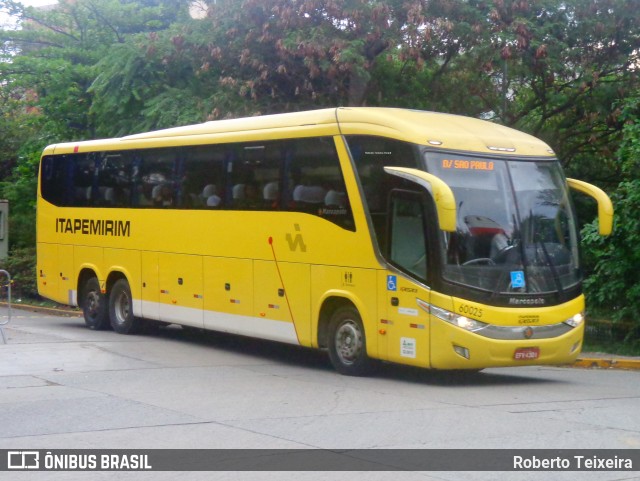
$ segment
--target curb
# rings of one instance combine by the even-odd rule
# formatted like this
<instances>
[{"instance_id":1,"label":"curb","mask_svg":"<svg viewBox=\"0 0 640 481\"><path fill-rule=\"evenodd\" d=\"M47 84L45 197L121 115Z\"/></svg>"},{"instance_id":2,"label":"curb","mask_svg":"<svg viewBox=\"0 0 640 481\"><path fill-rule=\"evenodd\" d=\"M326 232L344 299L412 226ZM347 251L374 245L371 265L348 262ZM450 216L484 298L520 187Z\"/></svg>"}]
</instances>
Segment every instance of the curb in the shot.
<instances>
[{"instance_id":1,"label":"curb","mask_svg":"<svg viewBox=\"0 0 640 481\"><path fill-rule=\"evenodd\" d=\"M640 370L640 359L609 358L585 357L583 358L578 358L572 367L585 368L611 369L634 370Z\"/></svg>"},{"instance_id":2,"label":"curb","mask_svg":"<svg viewBox=\"0 0 640 481\"><path fill-rule=\"evenodd\" d=\"M53 308L51 307L37 306L25 304L19 304L12 302L11 305L11 309L25 310L28 311L48 314L61 315L69 317L82 317L82 311L69 310ZM8 307L8 304L5 302L0 302L0 307Z\"/></svg>"}]
</instances>

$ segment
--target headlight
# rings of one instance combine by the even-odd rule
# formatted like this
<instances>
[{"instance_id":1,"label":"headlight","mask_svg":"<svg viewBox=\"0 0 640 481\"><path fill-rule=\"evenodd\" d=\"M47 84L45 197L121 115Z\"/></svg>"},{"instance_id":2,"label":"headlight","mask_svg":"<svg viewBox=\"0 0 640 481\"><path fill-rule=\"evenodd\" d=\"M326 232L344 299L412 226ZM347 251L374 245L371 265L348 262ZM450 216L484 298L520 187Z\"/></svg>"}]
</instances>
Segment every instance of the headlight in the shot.
<instances>
[{"instance_id":1,"label":"headlight","mask_svg":"<svg viewBox=\"0 0 640 481\"><path fill-rule=\"evenodd\" d=\"M418 305L424 310L432 314L436 317L453 325L472 332L478 331L486 327L489 324L476 320L472 319L432 305L418 299Z\"/></svg>"},{"instance_id":2,"label":"headlight","mask_svg":"<svg viewBox=\"0 0 640 481\"><path fill-rule=\"evenodd\" d=\"M487 324L483 322L472 319L462 316L457 316L455 314L453 320L449 321L451 323L466 330L471 331L476 331L484 328Z\"/></svg>"},{"instance_id":3,"label":"headlight","mask_svg":"<svg viewBox=\"0 0 640 481\"><path fill-rule=\"evenodd\" d=\"M581 312L576 314L570 318L564 321L564 323L574 328L579 326L583 323L585 318L584 313L585 312Z\"/></svg>"}]
</instances>

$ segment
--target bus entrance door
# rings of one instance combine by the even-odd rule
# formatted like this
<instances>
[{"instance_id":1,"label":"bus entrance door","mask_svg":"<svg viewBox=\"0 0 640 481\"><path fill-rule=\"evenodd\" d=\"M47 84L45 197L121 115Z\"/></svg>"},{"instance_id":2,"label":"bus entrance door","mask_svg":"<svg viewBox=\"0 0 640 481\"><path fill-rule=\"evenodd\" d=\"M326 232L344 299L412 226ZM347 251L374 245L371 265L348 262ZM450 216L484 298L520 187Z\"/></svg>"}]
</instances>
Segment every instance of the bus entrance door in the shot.
<instances>
[{"instance_id":1,"label":"bus entrance door","mask_svg":"<svg viewBox=\"0 0 640 481\"><path fill-rule=\"evenodd\" d=\"M386 301L386 308L381 311L384 316L379 322L379 329L380 353L382 357L386 351L386 360L424 367L429 366L429 323L428 314L418 307L416 299L418 294L418 290L413 283L402 276L388 271L381 271L380 283L385 293L380 297Z\"/></svg>"},{"instance_id":2,"label":"bus entrance door","mask_svg":"<svg viewBox=\"0 0 640 481\"><path fill-rule=\"evenodd\" d=\"M429 298L429 290L416 280L426 281L428 274L429 254L426 238L426 197L424 193L404 190L392 190L389 197L388 210L389 221L388 244L386 254L389 263L398 269L382 271L385 277L381 279L384 292L381 298L386 300L386 317L381 322L386 323L386 327L380 327L387 338L388 360L427 367L429 358L429 324L428 313L418 307L417 298Z\"/></svg>"}]
</instances>

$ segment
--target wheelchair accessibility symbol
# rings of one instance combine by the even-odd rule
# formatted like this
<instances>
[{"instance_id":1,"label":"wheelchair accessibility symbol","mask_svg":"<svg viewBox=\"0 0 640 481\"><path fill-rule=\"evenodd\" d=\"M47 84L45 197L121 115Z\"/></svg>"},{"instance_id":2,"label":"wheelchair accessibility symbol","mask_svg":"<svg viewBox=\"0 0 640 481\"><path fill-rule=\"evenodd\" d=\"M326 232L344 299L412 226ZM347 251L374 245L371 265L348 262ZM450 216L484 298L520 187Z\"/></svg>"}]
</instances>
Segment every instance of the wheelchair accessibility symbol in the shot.
<instances>
[{"instance_id":1,"label":"wheelchair accessibility symbol","mask_svg":"<svg viewBox=\"0 0 640 481\"><path fill-rule=\"evenodd\" d=\"M397 291L397 277L394 275L388 275L387 278L387 290L390 291Z\"/></svg>"},{"instance_id":2,"label":"wheelchair accessibility symbol","mask_svg":"<svg viewBox=\"0 0 640 481\"><path fill-rule=\"evenodd\" d=\"M524 288L526 284L525 279L524 272L522 271L511 271L511 287L514 288Z\"/></svg>"}]
</instances>

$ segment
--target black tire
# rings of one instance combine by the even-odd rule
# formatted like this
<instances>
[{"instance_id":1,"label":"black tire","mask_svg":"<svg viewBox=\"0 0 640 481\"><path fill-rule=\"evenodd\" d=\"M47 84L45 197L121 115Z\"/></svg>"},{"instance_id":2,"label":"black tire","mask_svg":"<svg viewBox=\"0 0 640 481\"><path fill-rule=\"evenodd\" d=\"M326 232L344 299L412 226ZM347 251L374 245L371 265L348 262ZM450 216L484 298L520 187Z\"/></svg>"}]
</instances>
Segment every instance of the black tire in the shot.
<instances>
[{"instance_id":1,"label":"black tire","mask_svg":"<svg viewBox=\"0 0 640 481\"><path fill-rule=\"evenodd\" d=\"M361 318L357 310L351 307L344 307L336 309L329 322L329 336L328 349L331 362L334 367L340 374L352 376L361 376L371 373L373 366L373 361L367 356L366 347L366 337Z\"/></svg>"},{"instance_id":2,"label":"black tire","mask_svg":"<svg viewBox=\"0 0 640 481\"><path fill-rule=\"evenodd\" d=\"M89 329L96 330L104 330L110 327L108 311L108 297L101 292L99 283L97 277L92 277L87 279L82 288L80 303L86 325Z\"/></svg>"},{"instance_id":3,"label":"black tire","mask_svg":"<svg viewBox=\"0 0 640 481\"><path fill-rule=\"evenodd\" d=\"M135 334L142 328L142 321L134 316L133 311L133 305L131 293L129 285L126 279L119 279L113 286L109 295L109 316L111 325L114 331L121 334Z\"/></svg>"}]
</instances>

